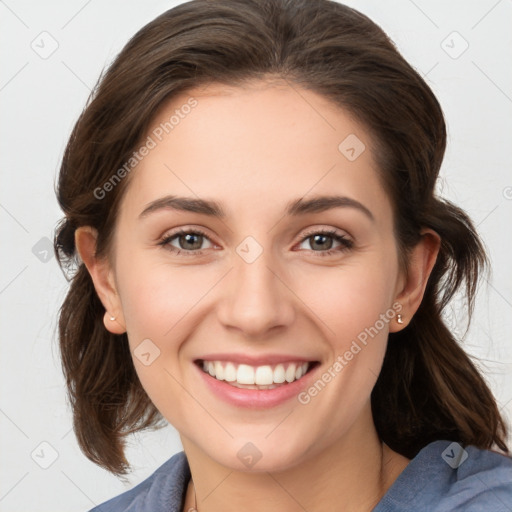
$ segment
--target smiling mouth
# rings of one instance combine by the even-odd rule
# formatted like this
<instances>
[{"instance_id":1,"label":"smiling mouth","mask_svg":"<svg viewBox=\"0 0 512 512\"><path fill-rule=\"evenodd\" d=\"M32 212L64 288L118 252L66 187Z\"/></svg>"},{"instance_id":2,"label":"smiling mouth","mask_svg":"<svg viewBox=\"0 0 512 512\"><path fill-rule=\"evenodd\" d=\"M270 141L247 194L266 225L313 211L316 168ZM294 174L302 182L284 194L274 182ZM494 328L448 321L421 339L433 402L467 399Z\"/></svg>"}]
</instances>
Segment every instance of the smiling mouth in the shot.
<instances>
[{"instance_id":1,"label":"smiling mouth","mask_svg":"<svg viewBox=\"0 0 512 512\"><path fill-rule=\"evenodd\" d=\"M201 370L217 380L223 381L232 386L243 389L254 389L263 390L272 389L290 384L301 379L316 366L320 363L316 361L304 362L290 362L271 365L266 365L254 366L225 361L208 361L200 359L194 362Z\"/></svg>"}]
</instances>

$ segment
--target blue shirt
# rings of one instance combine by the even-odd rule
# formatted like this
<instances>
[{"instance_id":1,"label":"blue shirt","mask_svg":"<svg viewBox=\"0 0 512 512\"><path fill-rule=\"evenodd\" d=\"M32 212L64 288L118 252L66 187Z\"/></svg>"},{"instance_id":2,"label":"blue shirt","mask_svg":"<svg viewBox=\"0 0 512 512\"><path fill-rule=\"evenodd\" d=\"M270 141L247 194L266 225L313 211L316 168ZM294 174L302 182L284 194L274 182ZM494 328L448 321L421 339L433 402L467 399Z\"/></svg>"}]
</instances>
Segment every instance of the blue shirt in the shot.
<instances>
[{"instance_id":1,"label":"blue shirt","mask_svg":"<svg viewBox=\"0 0 512 512\"><path fill-rule=\"evenodd\" d=\"M512 458L492 451L479 449L473 446L464 447L451 441L442 440L433 442L424 447L409 463L383 497L372 512L512 512ZM89 512L182 512L183 502L190 477L190 470L184 452L179 452L162 465L150 476L132 489L94 508Z\"/></svg>"}]
</instances>

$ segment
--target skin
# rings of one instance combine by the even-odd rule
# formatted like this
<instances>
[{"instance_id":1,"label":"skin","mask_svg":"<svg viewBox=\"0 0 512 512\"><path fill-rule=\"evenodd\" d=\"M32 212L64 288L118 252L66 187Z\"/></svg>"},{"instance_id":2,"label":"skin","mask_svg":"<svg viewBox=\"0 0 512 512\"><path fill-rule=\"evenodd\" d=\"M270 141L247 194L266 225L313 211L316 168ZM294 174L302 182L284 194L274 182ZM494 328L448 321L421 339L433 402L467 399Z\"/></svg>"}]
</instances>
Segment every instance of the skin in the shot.
<instances>
[{"instance_id":1,"label":"skin","mask_svg":"<svg viewBox=\"0 0 512 512\"><path fill-rule=\"evenodd\" d=\"M91 275L105 310L105 328L114 333L127 332L132 353L143 340L150 339L161 353L148 367L134 356L134 364L143 387L166 419L179 431L195 485L199 511L267 510L320 512L330 510L371 511L410 461L379 441L371 414L370 395L382 365L389 333L405 328L420 304L439 249L439 236L427 229L411 254L408 274L400 268L393 230L392 206L379 179L368 131L344 111L315 93L281 82L255 82L241 88L214 85L182 94L163 106L152 124L155 128L193 95L199 103L136 167L121 203L110 258L94 257L96 232L87 226L76 231L76 246ZM320 362L320 376L365 328L372 326L396 301L402 305L403 325L392 319L313 400L304 405L294 399L265 410L238 408L219 400L198 377L193 360L210 352L230 352L246 354L293 354ZM153 201L170 194L218 201L227 213L222 220L198 213L161 209L139 219L140 213ZM288 202L300 198L336 194L356 199L372 212L373 220L354 207L341 207L294 217L283 215ZM314 245L312 233L332 228L353 242L353 247L322 257L320 253L341 244L329 237L324 249ZM190 254L194 247L176 237L165 247L158 243L181 227L190 231L200 227L208 237L198 241L202 254ZM356 134L367 148L356 160L350 162L337 147L350 134ZM253 263L246 262L235 250L248 235L254 238L264 251ZM248 441L254 444L263 456L252 468L246 468L236 454ZM184 511L194 504L192 484L188 486ZM170 245L183 253L171 252Z\"/></svg>"}]
</instances>

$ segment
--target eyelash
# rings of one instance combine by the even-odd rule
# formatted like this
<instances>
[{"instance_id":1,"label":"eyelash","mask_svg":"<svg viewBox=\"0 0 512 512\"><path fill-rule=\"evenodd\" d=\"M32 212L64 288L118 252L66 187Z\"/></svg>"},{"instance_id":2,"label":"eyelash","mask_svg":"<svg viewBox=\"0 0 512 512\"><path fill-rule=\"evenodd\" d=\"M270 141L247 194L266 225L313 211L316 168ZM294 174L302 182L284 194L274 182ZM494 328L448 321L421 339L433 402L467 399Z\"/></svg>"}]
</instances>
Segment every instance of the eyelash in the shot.
<instances>
[{"instance_id":1,"label":"eyelash","mask_svg":"<svg viewBox=\"0 0 512 512\"><path fill-rule=\"evenodd\" d=\"M338 231L334 229L321 229L319 230L313 230L305 233L300 242L301 243L315 235L324 235L332 237L336 241L340 243L339 247L330 249L325 251L314 251L312 250L310 251L321 257L324 257L333 255L336 253L341 253L351 249L354 245L353 241L342 235Z\"/></svg>"},{"instance_id":2,"label":"eyelash","mask_svg":"<svg viewBox=\"0 0 512 512\"><path fill-rule=\"evenodd\" d=\"M335 229L329 230L323 230L321 229L307 232L299 242L300 244L315 235L326 235L332 237L335 241L339 242L342 246L324 251L310 251L321 257L331 256L335 253L339 253L344 252L352 248L354 244L352 241L343 235L339 234ZM178 255L185 252L189 256L198 256L203 254L203 250L192 250L190 251L176 248L170 244L171 241L182 235L191 234L200 235L209 240L209 238L206 233L199 229L187 230L182 229L165 237L157 244L164 247Z\"/></svg>"}]
</instances>

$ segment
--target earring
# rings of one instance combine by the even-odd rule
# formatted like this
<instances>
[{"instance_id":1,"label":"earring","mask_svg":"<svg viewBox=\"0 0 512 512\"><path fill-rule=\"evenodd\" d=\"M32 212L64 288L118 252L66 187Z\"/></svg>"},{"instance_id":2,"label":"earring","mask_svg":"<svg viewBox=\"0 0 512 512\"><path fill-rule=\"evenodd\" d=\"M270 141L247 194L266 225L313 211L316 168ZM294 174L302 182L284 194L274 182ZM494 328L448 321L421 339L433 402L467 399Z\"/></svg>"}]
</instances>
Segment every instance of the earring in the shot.
<instances>
[{"instance_id":1,"label":"earring","mask_svg":"<svg viewBox=\"0 0 512 512\"><path fill-rule=\"evenodd\" d=\"M116 317L111 315L110 318L111 321L115 321Z\"/></svg>"},{"instance_id":2,"label":"earring","mask_svg":"<svg viewBox=\"0 0 512 512\"><path fill-rule=\"evenodd\" d=\"M397 315L397 322L398 324L402 324L404 323L403 320L402 316L399 312Z\"/></svg>"}]
</instances>

